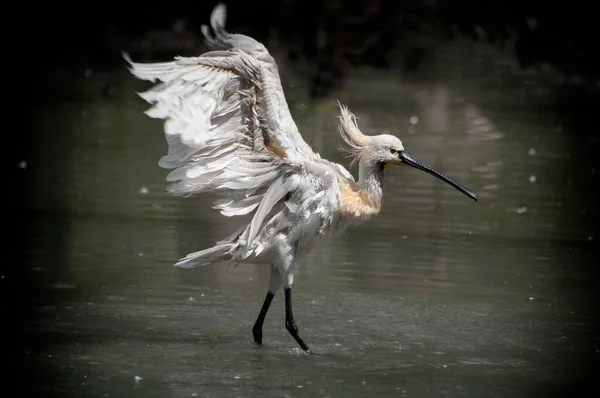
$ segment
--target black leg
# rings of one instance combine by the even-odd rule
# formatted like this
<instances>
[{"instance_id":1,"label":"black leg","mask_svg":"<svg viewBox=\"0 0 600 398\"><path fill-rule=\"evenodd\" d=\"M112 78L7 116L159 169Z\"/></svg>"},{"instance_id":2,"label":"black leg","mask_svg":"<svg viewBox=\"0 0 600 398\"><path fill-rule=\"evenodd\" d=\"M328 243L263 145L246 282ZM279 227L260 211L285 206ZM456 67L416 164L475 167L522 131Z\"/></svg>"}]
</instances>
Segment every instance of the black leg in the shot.
<instances>
[{"instance_id":1,"label":"black leg","mask_svg":"<svg viewBox=\"0 0 600 398\"><path fill-rule=\"evenodd\" d=\"M292 310L292 305L291 288L284 288L285 300L285 306L286 328L302 349L309 354L312 352L299 335L298 328L295 323Z\"/></svg>"},{"instance_id":2,"label":"black leg","mask_svg":"<svg viewBox=\"0 0 600 398\"><path fill-rule=\"evenodd\" d=\"M265 318L269 308L274 296L273 292L268 292L266 296L256 321L252 329L253 337L256 344L262 344L262 329Z\"/></svg>"}]
</instances>

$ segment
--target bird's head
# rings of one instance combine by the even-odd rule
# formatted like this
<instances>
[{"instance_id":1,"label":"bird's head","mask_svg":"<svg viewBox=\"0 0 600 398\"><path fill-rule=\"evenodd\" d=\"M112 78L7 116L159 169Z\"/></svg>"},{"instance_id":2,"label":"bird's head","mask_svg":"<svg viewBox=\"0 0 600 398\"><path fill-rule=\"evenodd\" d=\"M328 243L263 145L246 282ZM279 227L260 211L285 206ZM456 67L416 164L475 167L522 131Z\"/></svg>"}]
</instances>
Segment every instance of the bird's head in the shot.
<instances>
[{"instance_id":1,"label":"bird's head","mask_svg":"<svg viewBox=\"0 0 600 398\"><path fill-rule=\"evenodd\" d=\"M447 183L472 199L477 200L476 195L466 188L431 168L416 160L406 152L400 139L392 135L387 134L383 134L372 136L365 135L359 129L357 125L355 116L344 106L340 104L340 121L339 130L342 137L349 146L345 151L353 158L353 162L357 161L361 164L370 164L378 167L382 169L394 166L409 166L426 172Z\"/></svg>"}]
</instances>

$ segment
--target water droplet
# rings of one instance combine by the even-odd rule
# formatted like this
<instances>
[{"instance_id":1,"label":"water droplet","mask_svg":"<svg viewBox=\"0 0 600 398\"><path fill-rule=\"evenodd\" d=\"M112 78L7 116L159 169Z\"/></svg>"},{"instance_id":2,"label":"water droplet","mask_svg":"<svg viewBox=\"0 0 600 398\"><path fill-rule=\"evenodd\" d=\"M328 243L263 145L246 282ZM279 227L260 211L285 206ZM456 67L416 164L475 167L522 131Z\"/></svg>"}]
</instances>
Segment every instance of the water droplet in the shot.
<instances>
[{"instance_id":1,"label":"water droplet","mask_svg":"<svg viewBox=\"0 0 600 398\"><path fill-rule=\"evenodd\" d=\"M535 175L531 175L529 178L530 183L535 183L536 181L536 177Z\"/></svg>"},{"instance_id":2,"label":"water droplet","mask_svg":"<svg viewBox=\"0 0 600 398\"><path fill-rule=\"evenodd\" d=\"M529 300L532 301L534 300L534 297L529 297Z\"/></svg>"},{"instance_id":3,"label":"water droplet","mask_svg":"<svg viewBox=\"0 0 600 398\"><path fill-rule=\"evenodd\" d=\"M17 166L18 168L25 169L27 168L27 162L23 160L24 161L19 162Z\"/></svg>"},{"instance_id":4,"label":"water droplet","mask_svg":"<svg viewBox=\"0 0 600 398\"><path fill-rule=\"evenodd\" d=\"M87 78L91 77L92 73L93 75L93 70L90 68L89 68L84 71L84 76Z\"/></svg>"},{"instance_id":5,"label":"water droplet","mask_svg":"<svg viewBox=\"0 0 600 398\"><path fill-rule=\"evenodd\" d=\"M416 125L419 121L418 117L414 116L411 116L409 119L409 121L412 125Z\"/></svg>"},{"instance_id":6,"label":"water droplet","mask_svg":"<svg viewBox=\"0 0 600 398\"><path fill-rule=\"evenodd\" d=\"M588 238L588 241L592 241L593 239L593 237L592 236L588 236L587 240Z\"/></svg>"},{"instance_id":7,"label":"water droplet","mask_svg":"<svg viewBox=\"0 0 600 398\"><path fill-rule=\"evenodd\" d=\"M528 152L528 153L530 156L534 156L536 153L536 149L534 148L530 148Z\"/></svg>"},{"instance_id":8,"label":"water droplet","mask_svg":"<svg viewBox=\"0 0 600 398\"><path fill-rule=\"evenodd\" d=\"M139 255L137 256L143 257L144 253L143 255L143 252L141 252L137 254Z\"/></svg>"},{"instance_id":9,"label":"water droplet","mask_svg":"<svg viewBox=\"0 0 600 398\"><path fill-rule=\"evenodd\" d=\"M526 212L527 211L527 207L520 207L516 209L516 213L518 214L522 214Z\"/></svg>"},{"instance_id":10,"label":"water droplet","mask_svg":"<svg viewBox=\"0 0 600 398\"><path fill-rule=\"evenodd\" d=\"M140 376L136 375L134 378L136 382L139 382L144 379Z\"/></svg>"},{"instance_id":11,"label":"water droplet","mask_svg":"<svg viewBox=\"0 0 600 398\"><path fill-rule=\"evenodd\" d=\"M141 187L139 191L139 193L143 194L147 194L149 191L147 187Z\"/></svg>"}]
</instances>

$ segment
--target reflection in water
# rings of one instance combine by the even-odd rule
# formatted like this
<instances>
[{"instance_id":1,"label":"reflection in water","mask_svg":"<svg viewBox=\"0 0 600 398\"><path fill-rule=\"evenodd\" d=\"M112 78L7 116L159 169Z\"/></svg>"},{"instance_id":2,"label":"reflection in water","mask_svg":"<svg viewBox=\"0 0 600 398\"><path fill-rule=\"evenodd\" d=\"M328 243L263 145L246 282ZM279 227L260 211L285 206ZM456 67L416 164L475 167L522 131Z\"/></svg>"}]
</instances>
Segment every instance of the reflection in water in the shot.
<instances>
[{"instance_id":1,"label":"reflection in water","mask_svg":"<svg viewBox=\"0 0 600 398\"><path fill-rule=\"evenodd\" d=\"M431 85L424 85L416 90L415 100L419 105L419 111L427 126L428 130L433 133L445 133L449 128L450 96L447 87L440 83L435 83Z\"/></svg>"},{"instance_id":2,"label":"reflection in water","mask_svg":"<svg viewBox=\"0 0 600 398\"><path fill-rule=\"evenodd\" d=\"M581 215L573 197L561 189L571 176L573 159L565 155L565 136L558 131L553 116L530 107L510 106L517 91L526 90L516 76L486 71L511 68L488 62L484 53L476 66L461 63L463 48L448 49L457 53L443 56L457 63L447 79L408 85L390 73L356 70L336 98L352 107L368 133L390 132L399 136L412 155L472 188L481 199L475 204L438 180L414 170L400 169L386 174L383 214L309 254L297 266L296 312L305 337L319 355L312 357L300 355L283 327L283 297L277 296L265 325L265 348L253 347L250 330L263 297L269 269L259 266L213 266L185 272L170 267L181 255L208 246L232 229L213 208L210 194L188 199L171 197L165 193L165 172L156 165L165 148L161 124L143 115L144 103L132 94L145 87L122 70L113 74L121 94L112 100L92 99L43 110L37 115L44 130L34 159L27 159L26 173L34 188L27 264L39 291L35 318L27 332L44 339L39 347L32 339L25 358L39 365L40 389L62 396L112 395L167 396L365 396L373 394L530 396L578 379L583 368L565 371L563 363L581 361L580 343L591 308L585 301L595 284L590 280L585 290L575 282L587 277L569 264L592 260L584 256L591 231L581 230ZM300 83L286 88L297 123L309 143L324 156L346 164L338 148L335 99L308 105ZM87 83L91 93L103 77L94 74ZM459 78L451 75L453 70L473 68ZM484 76L487 89L478 88Z\"/></svg>"}]
</instances>

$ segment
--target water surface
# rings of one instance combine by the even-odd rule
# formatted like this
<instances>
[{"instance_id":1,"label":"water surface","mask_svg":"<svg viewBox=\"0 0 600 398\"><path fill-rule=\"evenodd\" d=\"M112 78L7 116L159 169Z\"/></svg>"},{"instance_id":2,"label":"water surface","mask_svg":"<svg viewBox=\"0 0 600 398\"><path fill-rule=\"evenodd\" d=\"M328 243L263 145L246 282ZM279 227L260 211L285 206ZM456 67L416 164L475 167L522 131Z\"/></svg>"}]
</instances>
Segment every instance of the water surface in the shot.
<instances>
[{"instance_id":1,"label":"water surface","mask_svg":"<svg viewBox=\"0 0 600 398\"><path fill-rule=\"evenodd\" d=\"M215 265L185 272L171 265L188 252L207 247L231 230L228 221L211 208L211 194L189 199L170 197L165 191L165 172L156 163L166 149L160 123L143 115L146 104L133 93L148 87L121 70L82 78L80 99L45 106L35 114L41 141L32 146L32 156L15 170L30 186L26 220L28 228L22 272L31 280L33 313L26 325L22 362L31 368L31 390L53 396L234 397L294 396L322 397L407 396L546 396L562 393L587 380L590 358L597 358L598 337L593 329L595 278L586 271L594 260L596 210L584 194L596 180L597 166L581 163L582 147L597 147L597 142L582 124L576 132L556 116L552 107L560 88L551 75L521 72L507 54L456 44L438 58L444 74L434 79L409 82L392 73L356 68L344 90L327 100L308 102L301 80L289 69L281 68L291 108L305 139L324 156L348 164L336 148L342 143L336 132L336 99L346 104L359 116L359 125L368 133L386 132L399 135L410 154L474 190L481 199L476 203L421 171L403 169L388 169L382 214L320 247L298 263L294 289L294 309L301 334L317 355L301 354L284 327L282 294L277 295L265 324L263 347L252 343L251 328L266 292L268 267ZM109 99L98 94L108 81L117 93Z\"/></svg>"}]
</instances>

